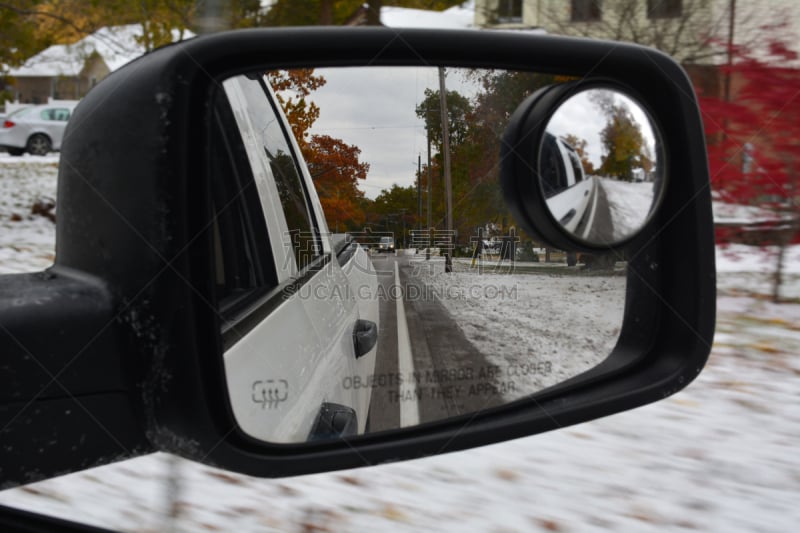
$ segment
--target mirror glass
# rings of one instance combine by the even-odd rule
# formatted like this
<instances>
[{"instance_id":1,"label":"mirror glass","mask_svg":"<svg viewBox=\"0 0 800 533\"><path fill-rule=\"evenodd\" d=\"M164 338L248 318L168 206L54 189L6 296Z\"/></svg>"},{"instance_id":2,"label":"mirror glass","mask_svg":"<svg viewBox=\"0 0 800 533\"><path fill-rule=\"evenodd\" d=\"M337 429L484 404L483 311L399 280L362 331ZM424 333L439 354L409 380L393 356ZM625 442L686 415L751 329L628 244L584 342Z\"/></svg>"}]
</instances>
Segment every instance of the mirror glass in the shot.
<instances>
[{"instance_id":1,"label":"mirror glass","mask_svg":"<svg viewBox=\"0 0 800 533\"><path fill-rule=\"evenodd\" d=\"M563 102L548 122L539 154L541 185L549 208L554 218L572 235L594 245L613 245L631 237L643 227L658 201L664 178L660 143L657 131L645 110L630 97L611 89L594 88L579 92Z\"/></svg>"},{"instance_id":2,"label":"mirror glass","mask_svg":"<svg viewBox=\"0 0 800 533\"><path fill-rule=\"evenodd\" d=\"M503 202L499 184L499 145L509 117L524 98L542 86L570 80L548 74L486 70L366 67L318 69L233 77L224 82L214 101L216 122L211 129L215 198L214 263L225 352L225 377L234 415L243 432L259 440L282 443L348 438L471 414L525 398L596 367L614 348L622 322L626 281L625 261L548 249L519 229ZM281 107L291 127L282 125Z\"/></svg>"}]
</instances>

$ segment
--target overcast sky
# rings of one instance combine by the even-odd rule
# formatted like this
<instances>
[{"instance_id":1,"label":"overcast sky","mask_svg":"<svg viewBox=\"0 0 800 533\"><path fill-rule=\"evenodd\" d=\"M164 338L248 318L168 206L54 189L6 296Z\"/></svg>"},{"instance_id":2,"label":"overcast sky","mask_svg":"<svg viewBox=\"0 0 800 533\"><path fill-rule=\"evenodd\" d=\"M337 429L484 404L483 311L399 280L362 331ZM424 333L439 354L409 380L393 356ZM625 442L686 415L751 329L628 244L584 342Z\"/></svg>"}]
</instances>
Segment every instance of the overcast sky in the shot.
<instances>
[{"instance_id":1,"label":"overcast sky","mask_svg":"<svg viewBox=\"0 0 800 533\"><path fill-rule=\"evenodd\" d=\"M322 75L328 82L309 97L320 107L320 116L310 133L329 135L361 149L361 160L371 164L367 179L359 182L359 187L369 198L375 198L382 190L391 188L392 184L407 186L414 184L418 155L425 165L427 154L426 136L423 121L415 116L415 108L423 100L425 88L439 90L438 69L431 67L357 67L316 69L315 74ZM448 69L446 79L447 90L456 90L465 95L474 94L475 87L464 81L459 70Z\"/></svg>"},{"instance_id":2,"label":"overcast sky","mask_svg":"<svg viewBox=\"0 0 800 533\"><path fill-rule=\"evenodd\" d=\"M588 91L581 92L569 98L553 116L547 126L547 131L557 136L562 137L570 134L587 141L587 156L595 167L599 167L603 153L602 143L600 135L606 124L606 117L600 110L598 105L589 99L589 94L600 89L593 89ZM631 113L639 125L648 146L651 157L655 154L655 135L650 120L640 106L628 97L618 92L614 92L615 103L625 106Z\"/></svg>"}]
</instances>

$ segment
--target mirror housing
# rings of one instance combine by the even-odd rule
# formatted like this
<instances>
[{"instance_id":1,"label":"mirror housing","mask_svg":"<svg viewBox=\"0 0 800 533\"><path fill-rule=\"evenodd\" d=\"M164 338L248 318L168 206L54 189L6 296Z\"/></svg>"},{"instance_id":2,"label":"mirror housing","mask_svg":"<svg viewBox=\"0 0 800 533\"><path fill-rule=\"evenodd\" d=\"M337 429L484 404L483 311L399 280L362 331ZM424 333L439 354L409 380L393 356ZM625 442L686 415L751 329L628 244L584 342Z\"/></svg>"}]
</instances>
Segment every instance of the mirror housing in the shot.
<instances>
[{"instance_id":1,"label":"mirror housing","mask_svg":"<svg viewBox=\"0 0 800 533\"><path fill-rule=\"evenodd\" d=\"M4 429L0 440L10 451L1 462L6 485L18 484L158 450L251 475L276 477L375 464L458 450L560 428L660 400L686 386L701 371L711 347L715 314L715 275L710 190L703 134L694 93L685 73L673 60L654 50L626 44L504 32L401 30L382 28L249 29L203 37L161 48L112 74L84 98L68 126L59 173L56 264L43 274L0 277L0 345L12 364L3 369L3 383L20 384L0 407ZM672 181L646 230L624 245L630 263L624 323L615 352L597 368L527 399L469 415L408 428L345 439L287 445L260 442L243 433L234 420L224 378L223 341L213 293L213 241L208 230L212 198L206 162L210 94L221 80L246 72L288 68L370 65L433 65L543 71L576 78L602 79L638 97L660 127ZM506 192L523 221L549 241L574 250L597 251L526 217L531 190ZM75 443L71 453L48 449L54 459L44 466L30 442ZM27 381L17 371L26 359L49 362L28 369L45 374L42 380ZM56 304L46 321L33 323L43 298ZM60 392L42 394L42 383L61 384ZM102 360L102 376L81 364ZM77 401L79 420L61 414ZM511 148L503 155L514 160L520 155Z\"/></svg>"}]
</instances>

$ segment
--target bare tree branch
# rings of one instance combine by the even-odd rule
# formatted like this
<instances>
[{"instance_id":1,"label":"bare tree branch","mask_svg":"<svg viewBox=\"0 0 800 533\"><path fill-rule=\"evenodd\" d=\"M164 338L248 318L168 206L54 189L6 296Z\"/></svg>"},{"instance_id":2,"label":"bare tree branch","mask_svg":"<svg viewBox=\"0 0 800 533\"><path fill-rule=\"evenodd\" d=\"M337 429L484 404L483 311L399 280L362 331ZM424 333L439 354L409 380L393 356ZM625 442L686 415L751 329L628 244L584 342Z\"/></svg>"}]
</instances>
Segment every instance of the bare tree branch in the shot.
<instances>
[{"instance_id":1,"label":"bare tree branch","mask_svg":"<svg viewBox=\"0 0 800 533\"><path fill-rule=\"evenodd\" d=\"M4 9L12 11L22 16L43 17L54 19L71 28L81 34L91 33L91 31L77 25L71 20L54 13L32 9L21 8L11 4L0 2L0 9Z\"/></svg>"}]
</instances>

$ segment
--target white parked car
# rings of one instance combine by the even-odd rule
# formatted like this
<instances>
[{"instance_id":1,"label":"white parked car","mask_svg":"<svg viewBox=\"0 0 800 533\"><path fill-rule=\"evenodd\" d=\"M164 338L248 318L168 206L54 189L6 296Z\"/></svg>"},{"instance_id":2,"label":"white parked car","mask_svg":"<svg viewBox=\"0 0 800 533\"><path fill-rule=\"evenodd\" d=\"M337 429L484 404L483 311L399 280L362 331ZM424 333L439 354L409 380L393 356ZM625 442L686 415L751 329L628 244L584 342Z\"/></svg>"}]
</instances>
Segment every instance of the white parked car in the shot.
<instances>
[{"instance_id":1,"label":"white parked car","mask_svg":"<svg viewBox=\"0 0 800 533\"><path fill-rule=\"evenodd\" d=\"M56 104L58 105L39 105L22 108L7 115L2 121L2 128L0 128L0 145L13 155L21 155L26 152L35 155L45 155L50 152L60 150L65 129L75 105Z\"/></svg>"}]
</instances>

